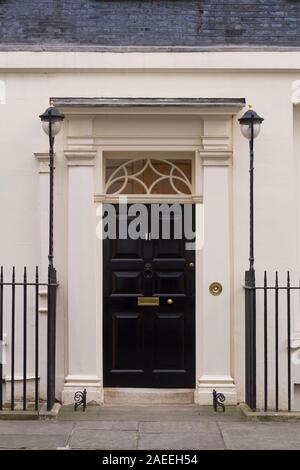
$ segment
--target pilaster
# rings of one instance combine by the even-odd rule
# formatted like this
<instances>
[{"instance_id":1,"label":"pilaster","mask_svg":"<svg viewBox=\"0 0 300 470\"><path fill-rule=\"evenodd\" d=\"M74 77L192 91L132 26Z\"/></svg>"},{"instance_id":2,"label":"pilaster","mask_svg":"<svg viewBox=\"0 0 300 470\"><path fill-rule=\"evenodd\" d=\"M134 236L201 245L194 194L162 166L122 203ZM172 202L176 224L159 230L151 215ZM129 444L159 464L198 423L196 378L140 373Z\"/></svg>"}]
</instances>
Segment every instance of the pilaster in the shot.
<instances>
[{"instance_id":1,"label":"pilaster","mask_svg":"<svg viewBox=\"0 0 300 470\"><path fill-rule=\"evenodd\" d=\"M207 405L212 403L212 393L214 389L225 394L227 404L236 404L236 391L234 381L231 373L232 367L231 334L232 330L231 319L231 197L231 162L232 158L231 129L231 120L228 116L223 118L212 116L204 120L204 134L202 138L203 146L198 152L202 161L203 171L204 236L202 259L202 271L200 277L202 288L202 292L200 321L199 345L197 350L200 355L197 370L197 386L195 394L195 401L199 404ZM214 282L220 282L223 291L218 295L213 295L210 290L210 285Z\"/></svg>"},{"instance_id":2,"label":"pilaster","mask_svg":"<svg viewBox=\"0 0 300 470\"><path fill-rule=\"evenodd\" d=\"M94 203L94 165L97 151L89 147L82 147L65 151L68 168L68 345L67 364L68 374L65 381L62 399L65 404L74 403L74 393L78 390L87 389L87 400L99 403L103 402L102 377L101 379L99 360L101 356L99 349L101 345L99 339L100 327L98 323L96 308L96 223L96 217Z\"/></svg>"}]
</instances>

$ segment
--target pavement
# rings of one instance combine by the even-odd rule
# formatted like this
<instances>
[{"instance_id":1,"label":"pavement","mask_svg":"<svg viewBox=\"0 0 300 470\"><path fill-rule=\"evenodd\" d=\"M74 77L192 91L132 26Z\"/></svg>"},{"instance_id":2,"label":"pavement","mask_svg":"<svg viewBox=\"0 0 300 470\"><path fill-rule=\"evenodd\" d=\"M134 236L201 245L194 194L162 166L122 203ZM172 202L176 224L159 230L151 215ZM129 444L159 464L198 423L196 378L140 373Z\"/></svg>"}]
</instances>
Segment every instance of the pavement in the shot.
<instances>
[{"instance_id":1,"label":"pavement","mask_svg":"<svg viewBox=\"0 0 300 470\"><path fill-rule=\"evenodd\" d=\"M65 449L134 450L221 450L230 449L234 450L275 449L282 450L287 449L300 450L300 423L262 422L247 422L237 407L227 407L225 413L221 412L215 413L211 407L201 407L194 405L119 406L106 406L88 406L86 413L79 409L75 413L71 407L63 407L56 420L32 421L0 420L0 449Z\"/></svg>"}]
</instances>

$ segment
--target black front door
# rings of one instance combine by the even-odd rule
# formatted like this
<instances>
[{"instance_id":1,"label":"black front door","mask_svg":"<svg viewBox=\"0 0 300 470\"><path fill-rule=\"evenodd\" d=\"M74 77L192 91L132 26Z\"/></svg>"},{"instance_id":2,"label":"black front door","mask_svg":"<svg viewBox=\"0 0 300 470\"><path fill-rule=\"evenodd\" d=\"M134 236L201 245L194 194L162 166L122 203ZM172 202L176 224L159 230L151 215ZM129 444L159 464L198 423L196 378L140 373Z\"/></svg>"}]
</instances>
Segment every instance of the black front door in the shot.
<instances>
[{"instance_id":1,"label":"black front door","mask_svg":"<svg viewBox=\"0 0 300 470\"><path fill-rule=\"evenodd\" d=\"M104 336L104 386L119 387L180 388L193 388L195 384L195 308L194 304L195 286L195 252L186 244L190 242L184 234L184 206L179 206L182 210L182 235L180 239L174 222L179 216L171 211L166 215L158 215L158 234L154 234L150 215L154 207L148 204L149 230L142 238L134 239L106 238L103 243L104 264L103 268L104 290L103 328ZM169 233L166 240L162 232L166 217L171 220ZM194 206L189 206L189 219L188 224L194 224ZM118 206L114 206L116 210L116 230L117 234L121 217ZM128 217L128 225L133 220Z\"/></svg>"}]
</instances>

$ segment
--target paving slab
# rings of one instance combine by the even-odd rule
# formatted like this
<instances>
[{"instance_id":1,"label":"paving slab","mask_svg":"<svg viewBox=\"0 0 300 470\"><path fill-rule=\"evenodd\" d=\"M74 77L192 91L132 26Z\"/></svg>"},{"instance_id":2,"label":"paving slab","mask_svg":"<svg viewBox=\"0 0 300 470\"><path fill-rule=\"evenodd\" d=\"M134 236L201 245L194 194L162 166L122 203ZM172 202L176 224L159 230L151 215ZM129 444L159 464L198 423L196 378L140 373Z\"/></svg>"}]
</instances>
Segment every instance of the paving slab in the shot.
<instances>
[{"instance_id":1,"label":"paving slab","mask_svg":"<svg viewBox=\"0 0 300 470\"><path fill-rule=\"evenodd\" d=\"M114 450L132 450L137 448L138 434L137 432L129 431L111 431L75 429L73 433L69 444L71 449L81 449Z\"/></svg>"},{"instance_id":2,"label":"paving slab","mask_svg":"<svg viewBox=\"0 0 300 470\"><path fill-rule=\"evenodd\" d=\"M168 422L141 422L139 425L139 432L144 433L168 433L166 434L175 433L194 433L205 432L209 433L212 432L219 433L219 429L216 422L208 421L204 419L198 422L176 422L172 421Z\"/></svg>"},{"instance_id":3,"label":"paving slab","mask_svg":"<svg viewBox=\"0 0 300 470\"><path fill-rule=\"evenodd\" d=\"M248 422L240 413L238 407L227 407L225 413L220 412L214 413L211 407L200 407L196 405L163 406L108 406L90 406L84 414L82 411L74 412L72 406L60 413L56 421L0 421L0 449L50 449L63 448L86 449L123 450L143 449L152 450L227 449L295 449L300 450L300 422L294 423L264 422Z\"/></svg>"},{"instance_id":4,"label":"paving slab","mask_svg":"<svg viewBox=\"0 0 300 470\"><path fill-rule=\"evenodd\" d=\"M193 418L197 419L199 418L198 411L199 413L198 407L194 405L180 406L159 405L153 406L146 405L132 406L125 405L125 406L106 405L102 406L88 406L85 412L79 410L75 412L72 407L62 407L58 417L60 421L73 420L79 421L86 420L90 421L95 420L116 420L116 416L119 421L140 421L144 418L147 420L161 420L163 414L163 419L173 419L173 417L178 416Z\"/></svg>"},{"instance_id":5,"label":"paving slab","mask_svg":"<svg viewBox=\"0 0 300 470\"><path fill-rule=\"evenodd\" d=\"M221 412L215 413L211 406L198 406L193 404L191 405L156 405L152 406L146 405L130 406L132 405L120 406L113 405L95 406L88 406L86 412L79 410L74 412L73 407L65 406L61 408L58 418L61 421L97 421L102 420L107 421L111 420L115 421L117 416L118 421L193 421L198 422L200 418L213 421L217 419L221 421L245 419L238 407L228 406L225 413Z\"/></svg>"},{"instance_id":6,"label":"paving slab","mask_svg":"<svg viewBox=\"0 0 300 470\"><path fill-rule=\"evenodd\" d=\"M76 423L76 429L97 430L105 430L134 431L138 431L139 423L136 421L107 421L99 420L97 421L81 421Z\"/></svg>"},{"instance_id":7,"label":"paving slab","mask_svg":"<svg viewBox=\"0 0 300 470\"><path fill-rule=\"evenodd\" d=\"M239 450L300 450L300 423L255 423L244 422L240 423L218 423L225 443L226 449Z\"/></svg>"},{"instance_id":8,"label":"paving slab","mask_svg":"<svg viewBox=\"0 0 300 470\"><path fill-rule=\"evenodd\" d=\"M27 435L32 434L37 435L41 435L45 434L50 435L56 435L58 434L63 435L67 435L71 433L74 423L72 422L64 422L42 421L0 421L0 435L12 435L16 434L23 435Z\"/></svg>"},{"instance_id":9,"label":"paving slab","mask_svg":"<svg viewBox=\"0 0 300 470\"><path fill-rule=\"evenodd\" d=\"M192 433L187 432L185 433L141 433L140 436L138 446L138 450L188 450L192 449L203 450L212 450L210 449L220 450L224 449L224 444L220 433L216 431L215 433L210 432Z\"/></svg>"},{"instance_id":10,"label":"paving slab","mask_svg":"<svg viewBox=\"0 0 300 470\"><path fill-rule=\"evenodd\" d=\"M57 449L57 447L65 447L67 443L68 436L62 435L23 435L18 434L16 435L0 435L0 449L5 449L9 450L18 449L46 450L50 449L53 450Z\"/></svg>"}]
</instances>

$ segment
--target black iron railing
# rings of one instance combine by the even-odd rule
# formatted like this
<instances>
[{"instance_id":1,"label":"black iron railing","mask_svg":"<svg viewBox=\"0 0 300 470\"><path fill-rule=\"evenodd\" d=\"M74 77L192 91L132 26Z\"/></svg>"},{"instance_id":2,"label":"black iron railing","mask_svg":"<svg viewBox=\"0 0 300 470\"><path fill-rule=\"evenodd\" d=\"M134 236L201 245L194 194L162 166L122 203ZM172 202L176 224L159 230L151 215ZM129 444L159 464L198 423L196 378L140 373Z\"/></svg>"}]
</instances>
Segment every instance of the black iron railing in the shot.
<instances>
[{"instance_id":1,"label":"black iron railing","mask_svg":"<svg viewBox=\"0 0 300 470\"><path fill-rule=\"evenodd\" d=\"M27 267L24 268L21 282L17 281L15 266L12 270L11 280L5 281L4 268L0 267L0 343L1 347L0 368L0 412L7 406L14 411L17 401L15 396L16 376L16 362L18 366L18 370L22 369L22 395L21 404L24 411L32 404L28 400L28 376L29 368L34 371L34 394L33 407L37 412L40 406L39 373L39 348L40 344L39 311L39 297L40 288L46 288L48 296L47 327L47 410L51 409L55 401L55 336L56 314L56 294L57 286L55 268L49 267L51 271L48 275L49 283L40 282L39 271L36 266L33 282L28 281ZM10 397L4 397L3 390L5 380L3 360L4 354L4 326L10 329L10 336L7 340L9 344L8 353L8 361L10 365ZM29 334L29 322L30 328L34 328L34 334ZM22 346L17 343L21 336ZM29 365L29 349L31 362Z\"/></svg>"},{"instance_id":2,"label":"black iron railing","mask_svg":"<svg viewBox=\"0 0 300 470\"><path fill-rule=\"evenodd\" d=\"M47 410L49 411L53 407L55 400L55 373L56 369L55 367L56 363L55 359L56 353L56 299L57 283L56 270L52 265L48 265L48 283L47 287L48 291L48 306L47 329Z\"/></svg>"},{"instance_id":3,"label":"black iron railing","mask_svg":"<svg viewBox=\"0 0 300 470\"><path fill-rule=\"evenodd\" d=\"M263 382L263 401L262 408L266 411L273 409L277 411L283 410L292 411L292 377L291 354L291 321L295 314L300 315L299 300L300 286L292 286L289 271L286 277L286 286L279 285L278 274L276 271L272 285L268 284L267 271L264 272L263 286L255 286L255 276L248 270L245 277L245 368L246 402L252 410L257 410L257 383ZM262 346L262 372L257 370L257 346ZM298 295L297 306L293 309L291 305L291 294L296 291ZM286 385L284 393L280 386L284 381ZM262 334L259 334L261 324L263 329ZM258 327L258 317L262 320ZM279 345L284 344L283 351ZM272 394L272 400L269 399ZM271 365L272 369L270 374Z\"/></svg>"}]
</instances>

